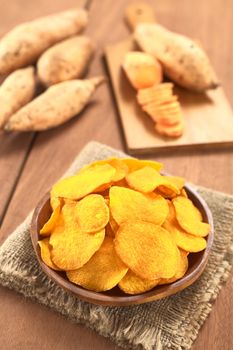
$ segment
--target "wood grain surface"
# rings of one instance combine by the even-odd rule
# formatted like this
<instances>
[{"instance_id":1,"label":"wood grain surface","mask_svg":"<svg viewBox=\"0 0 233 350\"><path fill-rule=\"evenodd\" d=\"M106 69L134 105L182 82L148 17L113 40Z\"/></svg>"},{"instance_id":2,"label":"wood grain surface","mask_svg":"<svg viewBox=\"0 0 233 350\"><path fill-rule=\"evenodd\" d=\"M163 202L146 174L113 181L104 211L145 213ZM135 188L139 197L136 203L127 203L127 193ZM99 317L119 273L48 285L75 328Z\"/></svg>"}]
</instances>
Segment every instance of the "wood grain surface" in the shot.
<instances>
[{"instance_id":1,"label":"wood grain surface","mask_svg":"<svg viewBox=\"0 0 233 350\"><path fill-rule=\"evenodd\" d=\"M98 89L93 102L79 117L56 129L34 135L30 134L6 136L0 136L0 179L1 183L0 200L0 212L5 213L0 234L0 240L3 241L35 205L50 186L65 170L72 160L89 140L97 140L117 148L125 149L112 93L109 85L105 84ZM65 350L118 349L109 341L81 326L72 324L59 315L4 288L0 288L0 349L15 350L48 349ZM156 12L156 16L162 24L175 31L184 33L195 39L199 39L209 55L232 107L233 105L233 71L232 20L233 4L231 0L214 0L204 1L178 0L175 5L173 0L159 0L152 2ZM226 150L192 151L180 152L174 150L165 155L159 154L156 159L165 163L166 170L186 177L189 181L218 190L233 194L233 152L231 148ZM103 49L106 45L118 42L125 39L129 32L122 19L125 7L129 1L89 0L90 20L87 31L90 36L96 41L98 49L88 75L106 74L103 58ZM233 289L231 276L215 302L211 313L201 330L192 350L233 350L232 324L233 320ZM14 25L22 21L80 4L86 1L63 0L34 2L28 0L0 1L1 15L0 32L4 33Z\"/></svg>"}]
</instances>

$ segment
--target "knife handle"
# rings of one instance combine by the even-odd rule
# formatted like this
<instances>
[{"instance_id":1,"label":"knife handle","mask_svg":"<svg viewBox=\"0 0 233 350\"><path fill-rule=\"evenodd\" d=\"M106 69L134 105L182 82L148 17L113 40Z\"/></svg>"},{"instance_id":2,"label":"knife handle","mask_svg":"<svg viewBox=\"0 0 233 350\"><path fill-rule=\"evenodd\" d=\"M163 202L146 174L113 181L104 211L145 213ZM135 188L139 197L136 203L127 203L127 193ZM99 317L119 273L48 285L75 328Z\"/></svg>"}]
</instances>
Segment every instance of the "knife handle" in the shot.
<instances>
[{"instance_id":1,"label":"knife handle","mask_svg":"<svg viewBox=\"0 0 233 350\"><path fill-rule=\"evenodd\" d=\"M141 2L134 2L128 6L127 7L125 11L125 20L130 29L133 31L139 23L153 23L157 20L155 20L154 10L152 6L147 3L143 1L139 1Z\"/></svg>"}]
</instances>

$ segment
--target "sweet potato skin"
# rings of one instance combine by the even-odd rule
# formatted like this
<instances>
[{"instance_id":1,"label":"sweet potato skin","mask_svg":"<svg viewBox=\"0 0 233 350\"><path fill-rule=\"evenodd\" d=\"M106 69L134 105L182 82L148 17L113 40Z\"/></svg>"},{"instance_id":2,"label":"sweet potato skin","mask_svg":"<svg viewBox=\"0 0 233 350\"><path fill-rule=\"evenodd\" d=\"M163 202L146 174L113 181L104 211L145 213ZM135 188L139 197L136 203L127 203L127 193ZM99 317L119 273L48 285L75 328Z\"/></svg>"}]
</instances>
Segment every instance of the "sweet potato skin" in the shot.
<instances>
[{"instance_id":1,"label":"sweet potato skin","mask_svg":"<svg viewBox=\"0 0 233 350\"><path fill-rule=\"evenodd\" d=\"M36 84L35 71L34 67L31 66L29 67L17 70L10 74L5 80L0 87L0 129L2 129L4 125L13 114L22 107L26 104L31 101L35 93L36 88Z\"/></svg>"},{"instance_id":2,"label":"sweet potato skin","mask_svg":"<svg viewBox=\"0 0 233 350\"><path fill-rule=\"evenodd\" d=\"M86 80L72 80L59 83L50 87L43 93L21 109L11 117L5 127L5 130L10 131L38 131L52 128L64 123L79 113L86 105L89 101L95 89L104 79L101 76Z\"/></svg>"},{"instance_id":3,"label":"sweet potato skin","mask_svg":"<svg viewBox=\"0 0 233 350\"><path fill-rule=\"evenodd\" d=\"M8 74L14 70L25 66L34 63L39 56L49 47L56 43L81 31L87 25L87 13L84 9L76 8L33 20L19 25L14 28L3 37L0 42L0 74Z\"/></svg>"},{"instance_id":4,"label":"sweet potato skin","mask_svg":"<svg viewBox=\"0 0 233 350\"><path fill-rule=\"evenodd\" d=\"M178 84L188 89L195 91L203 91L215 88L219 85L216 75L204 50L195 42L187 37L172 32L157 24L148 24L144 23L137 26L134 35L136 41L142 50L153 55L161 62L166 75L172 80Z\"/></svg>"},{"instance_id":5,"label":"sweet potato skin","mask_svg":"<svg viewBox=\"0 0 233 350\"><path fill-rule=\"evenodd\" d=\"M87 36L74 36L59 43L53 46L44 52L38 61L37 66L38 75L40 80L45 86L48 86L67 80L82 78L90 62L94 52L94 46L91 41Z\"/></svg>"}]
</instances>

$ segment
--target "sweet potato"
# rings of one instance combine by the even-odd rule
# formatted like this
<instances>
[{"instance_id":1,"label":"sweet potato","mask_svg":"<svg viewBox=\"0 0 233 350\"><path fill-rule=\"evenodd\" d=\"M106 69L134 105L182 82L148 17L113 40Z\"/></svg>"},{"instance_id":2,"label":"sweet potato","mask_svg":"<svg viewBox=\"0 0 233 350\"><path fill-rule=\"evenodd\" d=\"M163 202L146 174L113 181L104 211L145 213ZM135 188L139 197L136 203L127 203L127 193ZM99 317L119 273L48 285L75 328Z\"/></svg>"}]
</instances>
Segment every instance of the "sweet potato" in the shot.
<instances>
[{"instance_id":1,"label":"sweet potato","mask_svg":"<svg viewBox=\"0 0 233 350\"><path fill-rule=\"evenodd\" d=\"M184 129L184 123L182 119L180 122L174 125L171 125L169 126L165 124L160 123L156 123L155 126L155 130L160 134L168 137L175 138L182 136Z\"/></svg>"},{"instance_id":2,"label":"sweet potato","mask_svg":"<svg viewBox=\"0 0 233 350\"><path fill-rule=\"evenodd\" d=\"M209 89L216 88L219 84L209 60L206 54L200 46L190 39L182 35L174 33L157 24L141 23L136 28L134 35L136 41L143 51L151 54L161 62L166 75L175 82L180 85L191 90L198 91L203 91Z\"/></svg>"},{"instance_id":3,"label":"sweet potato","mask_svg":"<svg viewBox=\"0 0 233 350\"><path fill-rule=\"evenodd\" d=\"M36 85L35 72L34 67L29 67L17 70L8 76L5 80L0 87L0 129L2 129L4 125L13 114L22 107L26 104L32 99L35 92Z\"/></svg>"},{"instance_id":4,"label":"sweet potato","mask_svg":"<svg viewBox=\"0 0 233 350\"><path fill-rule=\"evenodd\" d=\"M38 57L49 47L56 43L81 31L87 25L87 13L84 9L76 8L48 16L33 20L33 21L21 24L14 28L1 39L0 44L0 74L7 74L18 68L20 68L35 62Z\"/></svg>"},{"instance_id":5,"label":"sweet potato","mask_svg":"<svg viewBox=\"0 0 233 350\"><path fill-rule=\"evenodd\" d=\"M152 86L161 82L163 76L161 64L151 55L138 51L129 51L125 56L123 61L122 66L132 86L136 89L144 89Z\"/></svg>"},{"instance_id":6,"label":"sweet potato","mask_svg":"<svg viewBox=\"0 0 233 350\"><path fill-rule=\"evenodd\" d=\"M94 52L94 47L91 41L88 37L84 36L74 36L55 45L50 48L42 54L37 63L38 75L41 81L44 85L49 86L57 83L62 81L69 80L77 78L81 78L85 72L92 57Z\"/></svg>"},{"instance_id":7,"label":"sweet potato","mask_svg":"<svg viewBox=\"0 0 233 350\"><path fill-rule=\"evenodd\" d=\"M102 77L98 77L87 80L72 80L59 83L48 88L47 90L21 109L11 117L5 126L5 130L10 131L30 131L34 130L36 131L43 130L55 127L67 121L79 113L86 105L89 101L95 89L105 79Z\"/></svg>"}]
</instances>

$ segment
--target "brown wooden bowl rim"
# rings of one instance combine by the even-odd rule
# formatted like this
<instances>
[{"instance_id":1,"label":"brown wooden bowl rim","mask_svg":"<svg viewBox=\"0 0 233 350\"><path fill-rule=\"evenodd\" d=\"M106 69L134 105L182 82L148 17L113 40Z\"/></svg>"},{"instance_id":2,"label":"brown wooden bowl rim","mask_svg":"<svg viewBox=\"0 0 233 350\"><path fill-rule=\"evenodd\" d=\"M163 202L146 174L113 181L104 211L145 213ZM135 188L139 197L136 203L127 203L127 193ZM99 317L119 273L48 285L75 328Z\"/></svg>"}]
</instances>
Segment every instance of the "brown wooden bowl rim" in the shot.
<instances>
[{"instance_id":1,"label":"brown wooden bowl rim","mask_svg":"<svg viewBox=\"0 0 233 350\"><path fill-rule=\"evenodd\" d=\"M135 304L139 304L156 300L172 295L184 289L194 283L202 273L207 263L214 238L214 227L212 214L207 204L194 188L186 184L184 187L188 194L195 198L196 202L201 206L201 211L205 213L206 221L211 225L211 230L207 238L207 245L200 262L198 266L188 269L189 273L179 280L170 284L158 286L151 290L142 294L130 295L126 294L123 296L115 296L107 295L103 293L99 293L85 289L74 284L54 270L48 267L41 259L40 251L37 238L39 235L37 228L38 217L41 210L50 197L49 191L47 192L39 202L34 211L31 224L30 234L33 247L38 261L42 269L47 275L50 278L65 290L79 297L83 300L89 302L100 305L111 306L126 306Z\"/></svg>"}]
</instances>

